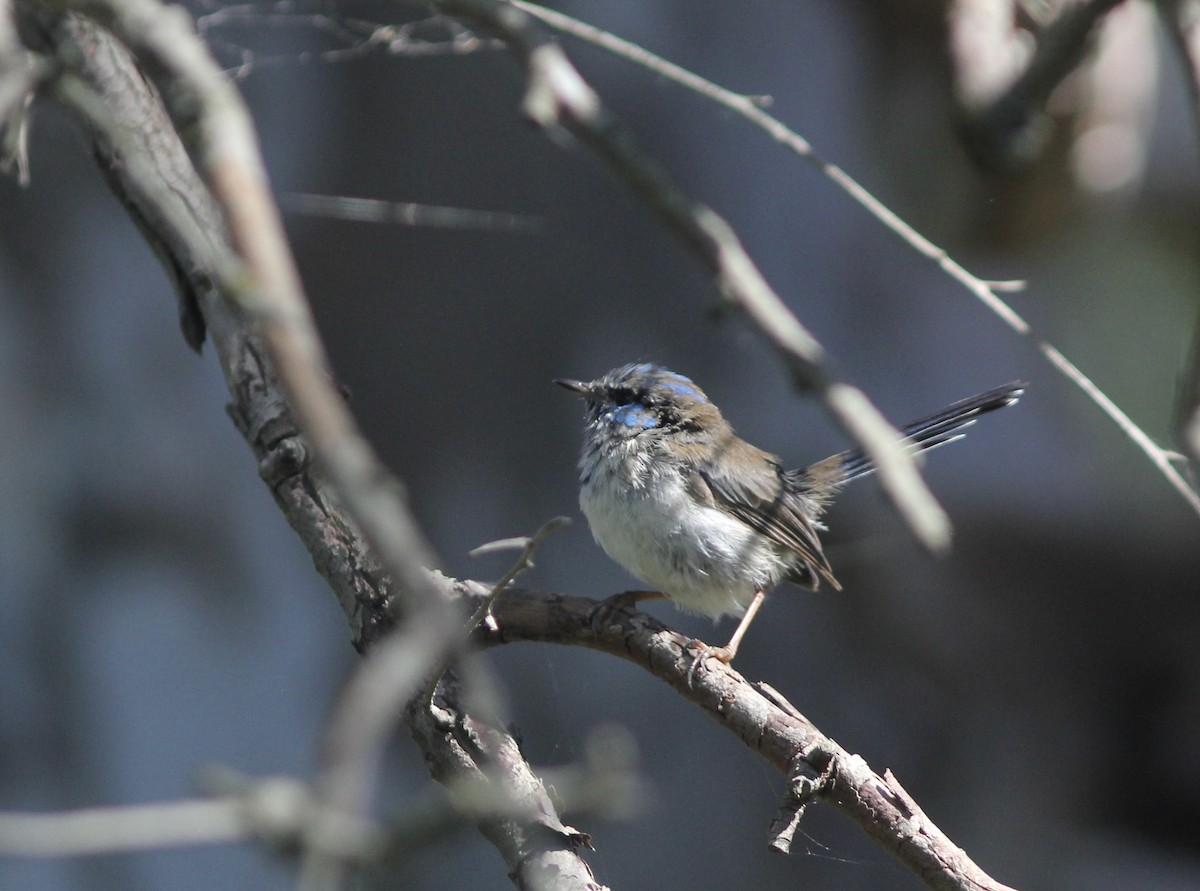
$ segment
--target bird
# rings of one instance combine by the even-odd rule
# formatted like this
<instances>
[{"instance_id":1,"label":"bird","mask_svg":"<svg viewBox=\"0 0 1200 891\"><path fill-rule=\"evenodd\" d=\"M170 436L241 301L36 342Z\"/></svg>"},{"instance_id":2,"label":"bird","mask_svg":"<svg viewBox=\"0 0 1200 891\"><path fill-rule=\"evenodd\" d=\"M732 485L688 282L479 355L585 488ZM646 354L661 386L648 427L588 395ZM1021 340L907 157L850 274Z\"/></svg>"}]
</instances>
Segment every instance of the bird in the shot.
<instances>
[{"instance_id":1,"label":"bird","mask_svg":"<svg viewBox=\"0 0 1200 891\"><path fill-rule=\"evenodd\" d=\"M741 439L719 409L693 380L654 363L635 363L618 367L591 381L560 378L553 382L580 396L586 404L583 443L578 465L580 474L579 503L596 541L610 557L652 588L615 595L622 606L653 599L669 599L683 611L712 617L737 616L740 622L726 645L715 647L694 641L699 650L688 677L709 657L730 664L768 592L784 581L816 591L822 581L842 590L821 545L822 514L842 486L876 469L862 450L845 451L800 469L785 469L778 457ZM955 441L981 415L1016 403L1028 385L1018 381L969 397L901 428L905 447L917 453Z\"/></svg>"}]
</instances>

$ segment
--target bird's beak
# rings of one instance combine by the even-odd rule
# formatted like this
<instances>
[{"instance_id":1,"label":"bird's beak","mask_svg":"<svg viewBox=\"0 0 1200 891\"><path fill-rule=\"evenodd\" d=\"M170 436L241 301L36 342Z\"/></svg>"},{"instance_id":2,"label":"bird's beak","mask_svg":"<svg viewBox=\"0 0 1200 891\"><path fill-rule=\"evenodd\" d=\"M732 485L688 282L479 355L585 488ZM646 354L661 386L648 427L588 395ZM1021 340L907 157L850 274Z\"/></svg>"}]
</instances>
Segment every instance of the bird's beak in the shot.
<instances>
[{"instance_id":1,"label":"bird's beak","mask_svg":"<svg viewBox=\"0 0 1200 891\"><path fill-rule=\"evenodd\" d=\"M571 379L555 379L555 383L585 398L591 393L591 384Z\"/></svg>"}]
</instances>

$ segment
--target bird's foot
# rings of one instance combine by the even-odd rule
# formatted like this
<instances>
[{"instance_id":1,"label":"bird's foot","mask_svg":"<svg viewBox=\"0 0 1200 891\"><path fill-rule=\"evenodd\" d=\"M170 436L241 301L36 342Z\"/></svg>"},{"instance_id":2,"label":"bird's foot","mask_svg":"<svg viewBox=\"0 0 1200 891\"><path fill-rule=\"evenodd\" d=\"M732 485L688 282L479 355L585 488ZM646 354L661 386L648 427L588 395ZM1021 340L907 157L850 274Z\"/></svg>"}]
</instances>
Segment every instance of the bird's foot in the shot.
<instances>
[{"instance_id":1,"label":"bird's foot","mask_svg":"<svg viewBox=\"0 0 1200 891\"><path fill-rule=\"evenodd\" d=\"M693 640L688 649L695 649L695 655L686 675L686 681L689 688L693 687L696 674L699 669L707 659L713 658L722 663L728 665L734 657L736 651L728 646L722 646L716 647L705 644L698 640Z\"/></svg>"},{"instance_id":2,"label":"bird's foot","mask_svg":"<svg viewBox=\"0 0 1200 891\"><path fill-rule=\"evenodd\" d=\"M634 609L638 603L649 600L667 599L663 592L643 590L628 590L613 595L599 602L590 612L588 619L588 623L591 628L598 631L612 623L615 619L615 615L619 612L628 612Z\"/></svg>"}]
</instances>

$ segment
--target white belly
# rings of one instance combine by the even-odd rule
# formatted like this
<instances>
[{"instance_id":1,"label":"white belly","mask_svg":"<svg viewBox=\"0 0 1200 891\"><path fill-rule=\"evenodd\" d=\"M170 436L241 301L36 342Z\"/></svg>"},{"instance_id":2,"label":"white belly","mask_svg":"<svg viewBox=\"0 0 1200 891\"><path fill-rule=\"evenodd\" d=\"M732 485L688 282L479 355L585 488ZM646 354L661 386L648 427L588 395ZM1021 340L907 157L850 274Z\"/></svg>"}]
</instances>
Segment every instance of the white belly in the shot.
<instances>
[{"instance_id":1,"label":"white belly","mask_svg":"<svg viewBox=\"0 0 1200 891\"><path fill-rule=\"evenodd\" d=\"M695 502L678 475L661 476L648 485L630 486L617 480L593 478L580 492L580 504L596 540L611 557L649 585L670 597L682 609L716 618L726 614L741 616L757 590L771 588L786 572L789 564L778 548L742 522L721 511Z\"/></svg>"}]
</instances>

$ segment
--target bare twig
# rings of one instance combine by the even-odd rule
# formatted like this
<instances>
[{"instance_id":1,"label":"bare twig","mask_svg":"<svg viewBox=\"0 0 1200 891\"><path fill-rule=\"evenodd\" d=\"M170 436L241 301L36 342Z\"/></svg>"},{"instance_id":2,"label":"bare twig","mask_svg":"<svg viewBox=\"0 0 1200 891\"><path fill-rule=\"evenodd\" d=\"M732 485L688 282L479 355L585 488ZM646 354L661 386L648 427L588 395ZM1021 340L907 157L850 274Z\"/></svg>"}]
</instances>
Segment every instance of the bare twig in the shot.
<instances>
[{"instance_id":1,"label":"bare twig","mask_svg":"<svg viewBox=\"0 0 1200 891\"><path fill-rule=\"evenodd\" d=\"M478 556L503 550L521 549L518 557L476 609L463 630L469 635L483 622L496 598L522 573L533 567L533 556L549 534L571 523L570 519L564 516L556 516L542 525L533 536L491 542L471 550L471 556Z\"/></svg>"},{"instance_id":2,"label":"bare twig","mask_svg":"<svg viewBox=\"0 0 1200 891\"><path fill-rule=\"evenodd\" d=\"M758 99L731 91L674 64L632 43L561 14L520 0L510 1L556 28L599 45L703 96L742 117L771 136L774 140L812 166L829 179L887 228L969 290L1012 327L1022 333L1027 333L1029 327L992 291L997 290L1019 290L1023 282L1004 282L1001 287L978 278L952 259L945 250L929 241L878 199L843 169L820 156L805 138L765 111Z\"/></svg>"},{"instance_id":3,"label":"bare twig","mask_svg":"<svg viewBox=\"0 0 1200 891\"><path fill-rule=\"evenodd\" d=\"M503 49L498 41L483 40L444 15L406 23L380 23L327 12L308 12L285 0L268 4L238 4L221 7L198 17L196 27L214 49L241 59L230 75L241 80L260 69L302 65L318 61L326 64L360 59L377 52L384 52L392 56L419 57L468 54L482 50ZM326 49L285 53L265 53L252 50L222 36L222 31L229 26L244 28L248 26L305 29L323 34L337 45Z\"/></svg>"},{"instance_id":4,"label":"bare twig","mask_svg":"<svg viewBox=\"0 0 1200 891\"><path fill-rule=\"evenodd\" d=\"M527 232L539 227L540 218L522 214L440 206L357 197L290 192L280 196L284 211L336 219L380 223L397 223L416 227L479 230L498 232Z\"/></svg>"},{"instance_id":5,"label":"bare twig","mask_svg":"<svg viewBox=\"0 0 1200 891\"><path fill-rule=\"evenodd\" d=\"M1200 496L1175 466L1176 454L1159 446L1088 377L1052 344L1036 336L1029 323L1000 297L996 292L1019 290L1023 282L993 282L981 280L893 212L841 168L819 157L807 140L767 113L757 99L727 90L632 43L557 12L520 0L509 1L550 25L613 52L706 97L745 118L795 154L811 164L917 252L936 263L947 275L956 280L1015 332L1030 339L1047 360L1082 391L1135 443L1189 506L1200 515ZM1120 0L1103 0L1089 4L1089 11L1078 14L1098 17ZM1200 408L1196 410L1191 442L1194 455L1200 461ZM1074 24L1071 33L1077 33L1078 23ZM1200 20L1195 14L1188 22Z\"/></svg>"}]
</instances>

